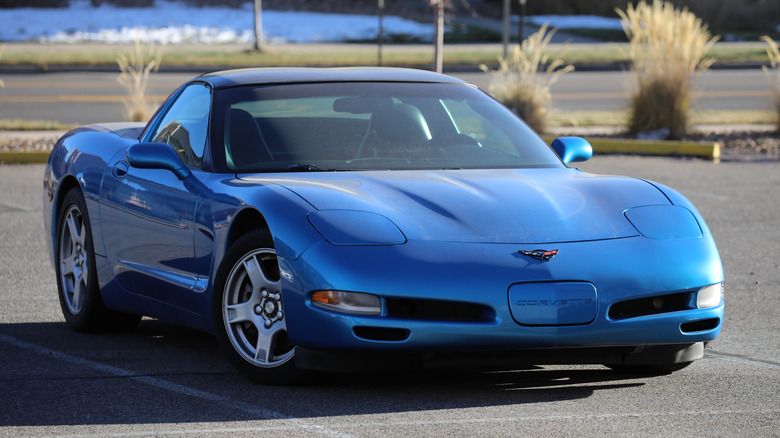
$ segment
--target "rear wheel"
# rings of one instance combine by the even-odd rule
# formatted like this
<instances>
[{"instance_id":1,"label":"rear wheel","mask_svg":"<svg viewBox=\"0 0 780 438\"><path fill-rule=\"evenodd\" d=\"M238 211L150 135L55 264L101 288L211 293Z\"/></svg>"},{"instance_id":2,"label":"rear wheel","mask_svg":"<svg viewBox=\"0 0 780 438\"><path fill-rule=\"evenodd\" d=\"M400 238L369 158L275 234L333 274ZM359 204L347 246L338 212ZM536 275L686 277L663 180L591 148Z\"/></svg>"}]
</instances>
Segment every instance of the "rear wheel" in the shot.
<instances>
[{"instance_id":1,"label":"rear wheel","mask_svg":"<svg viewBox=\"0 0 780 438\"><path fill-rule=\"evenodd\" d=\"M276 255L269 232L256 230L240 238L228 251L219 268L215 282L213 307L215 326L220 344L233 366L246 377L258 383L282 385L292 383L300 377L301 372L294 364L295 349L287 337L287 322L283 309L283 297Z\"/></svg>"},{"instance_id":2,"label":"rear wheel","mask_svg":"<svg viewBox=\"0 0 780 438\"><path fill-rule=\"evenodd\" d=\"M140 316L116 312L106 309L101 298L97 276L91 227L85 202L80 190L75 188L67 192L60 207L57 235L56 269L57 273L59 298L63 314L69 326L78 331L97 331L130 329L136 326L140 320Z\"/></svg>"}]
</instances>

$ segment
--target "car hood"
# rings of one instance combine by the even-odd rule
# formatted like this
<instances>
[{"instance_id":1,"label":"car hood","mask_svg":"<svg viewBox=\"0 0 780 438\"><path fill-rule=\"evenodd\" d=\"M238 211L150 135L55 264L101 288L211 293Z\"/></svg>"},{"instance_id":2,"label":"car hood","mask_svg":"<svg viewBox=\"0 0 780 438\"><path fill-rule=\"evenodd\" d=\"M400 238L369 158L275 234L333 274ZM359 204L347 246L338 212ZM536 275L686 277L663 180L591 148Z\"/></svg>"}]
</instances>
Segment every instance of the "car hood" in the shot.
<instances>
[{"instance_id":1,"label":"car hood","mask_svg":"<svg viewBox=\"0 0 780 438\"><path fill-rule=\"evenodd\" d=\"M262 184L278 184L298 195L318 210L346 210L371 212L385 216L403 232L407 239L459 242L499 243L544 243L600 240L635 236L640 235L624 216L624 211L632 207L655 204L669 204L668 199L654 186L642 180L622 177L592 175L573 169L513 169L508 170L363 171L349 172L322 172L251 175L239 175L242 180Z\"/></svg>"}]
</instances>

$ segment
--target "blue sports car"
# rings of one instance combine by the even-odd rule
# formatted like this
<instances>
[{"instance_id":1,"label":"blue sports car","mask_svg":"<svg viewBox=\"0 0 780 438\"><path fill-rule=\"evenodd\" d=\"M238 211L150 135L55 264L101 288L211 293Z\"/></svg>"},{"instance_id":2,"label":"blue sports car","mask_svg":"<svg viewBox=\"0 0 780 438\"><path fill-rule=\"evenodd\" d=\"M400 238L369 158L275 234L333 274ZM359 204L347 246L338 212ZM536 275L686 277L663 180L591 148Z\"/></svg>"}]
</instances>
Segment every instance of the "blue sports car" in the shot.
<instances>
[{"instance_id":1,"label":"blue sports car","mask_svg":"<svg viewBox=\"0 0 780 438\"><path fill-rule=\"evenodd\" d=\"M77 331L130 329L145 315L214 333L231 364L251 380L271 384L293 383L306 370L353 372L403 367L446 366L516 367L522 364L584 363L646 373L672 372L703 356L704 345L719 335L724 314L722 265L713 237L695 207L675 190L647 180L589 174L566 165L591 158L591 147L583 138L558 138L549 147L515 115L473 86L448 76L405 69L244 69L208 74L192 79L174 92L146 125L119 123L84 126L64 135L53 149L44 175L43 200L46 233L65 321Z\"/></svg>"}]
</instances>

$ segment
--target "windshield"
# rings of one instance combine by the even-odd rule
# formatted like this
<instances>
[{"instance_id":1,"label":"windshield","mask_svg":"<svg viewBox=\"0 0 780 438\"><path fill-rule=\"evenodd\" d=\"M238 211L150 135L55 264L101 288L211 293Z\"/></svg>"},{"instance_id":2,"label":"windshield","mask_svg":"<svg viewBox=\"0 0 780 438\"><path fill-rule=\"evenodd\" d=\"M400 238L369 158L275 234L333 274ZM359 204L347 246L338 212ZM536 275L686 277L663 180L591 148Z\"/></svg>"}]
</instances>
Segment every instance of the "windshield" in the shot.
<instances>
[{"instance_id":1,"label":"windshield","mask_svg":"<svg viewBox=\"0 0 780 438\"><path fill-rule=\"evenodd\" d=\"M445 169L541 167L558 167L562 164L545 143L512 113L483 93L469 86L452 84L408 83L309 83L235 87L216 91L211 142L215 164L220 171L237 173L279 171Z\"/></svg>"}]
</instances>

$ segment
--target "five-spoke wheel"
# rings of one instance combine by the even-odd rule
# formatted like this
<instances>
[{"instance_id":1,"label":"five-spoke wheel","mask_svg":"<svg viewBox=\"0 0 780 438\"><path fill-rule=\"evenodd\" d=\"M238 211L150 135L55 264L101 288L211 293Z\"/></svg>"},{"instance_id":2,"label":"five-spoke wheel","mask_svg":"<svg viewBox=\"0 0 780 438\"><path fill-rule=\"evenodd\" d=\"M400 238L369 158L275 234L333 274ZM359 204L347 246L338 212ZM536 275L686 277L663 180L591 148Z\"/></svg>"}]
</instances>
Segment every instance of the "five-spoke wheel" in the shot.
<instances>
[{"instance_id":1,"label":"five-spoke wheel","mask_svg":"<svg viewBox=\"0 0 780 438\"><path fill-rule=\"evenodd\" d=\"M288 340L285 314L283 308L283 296L280 285L279 269L269 233L257 230L243 236L229 249L219 270L215 284L215 324L218 329L218 338L234 366L244 375L257 382L273 384L290 383L298 377L299 372L294 363L295 348Z\"/></svg>"},{"instance_id":2,"label":"five-spoke wheel","mask_svg":"<svg viewBox=\"0 0 780 438\"><path fill-rule=\"evenodd\" d=\"M83 215L77 205L71 203L65 212L63 219L64 226L61 227L58 249L59 257L59 279L65 304L70 313L77 314L82 310L89 280L90 268L90 262L87 257L85 240L87 234Z\"/></svg>"}]
</instances>

